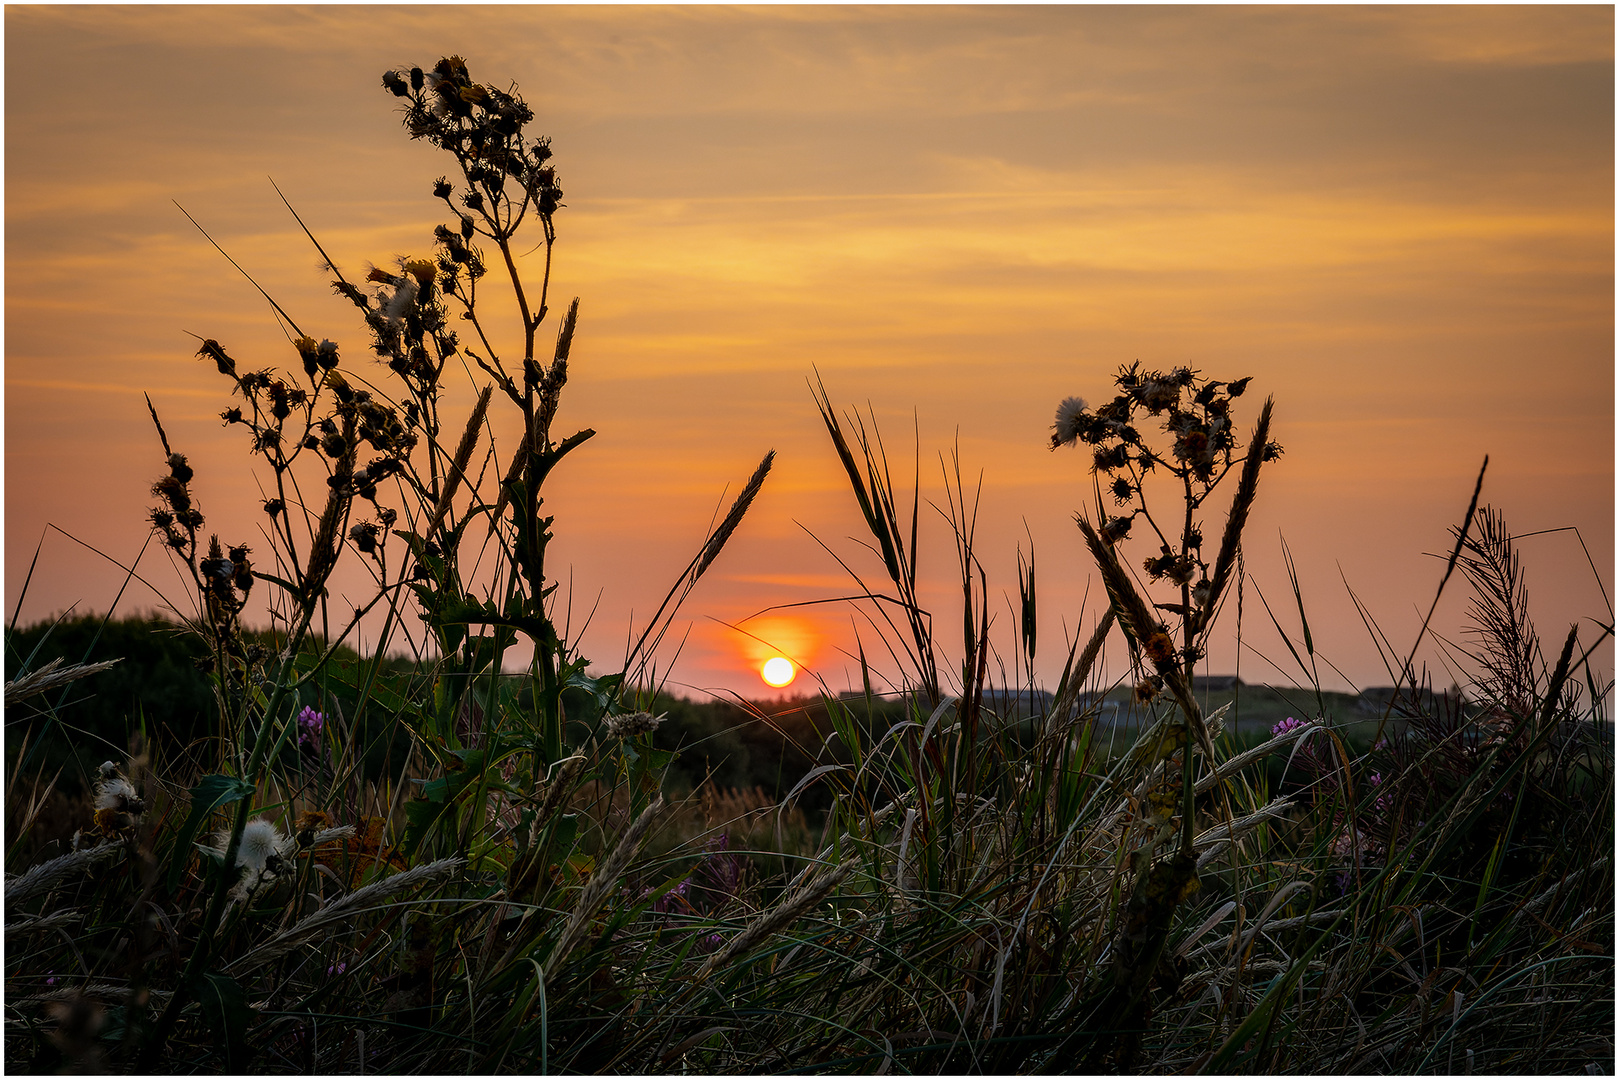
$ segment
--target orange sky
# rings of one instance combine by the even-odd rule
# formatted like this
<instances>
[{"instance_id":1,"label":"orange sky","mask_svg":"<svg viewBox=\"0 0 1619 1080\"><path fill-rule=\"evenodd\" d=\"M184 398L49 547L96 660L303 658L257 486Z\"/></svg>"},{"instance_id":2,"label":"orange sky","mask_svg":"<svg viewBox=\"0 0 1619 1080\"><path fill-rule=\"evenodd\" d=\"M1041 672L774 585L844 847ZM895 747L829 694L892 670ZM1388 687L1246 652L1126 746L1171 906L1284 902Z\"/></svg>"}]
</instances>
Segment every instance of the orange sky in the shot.
<instances>
[{"instance_id":1,"label":"orange sky","mask_svg":"<svg viewBox=\"0 0 1619 1080\"><path fill-rule=\"evenodd\" d=\"M853 508L804 382L817 367L835 403L872 405L895 457L909 461L912 415L921 429L923 497L944 505L937 455L958 441L964 466L984 473L978 544L996 596L1015 595L1015 549L1028 528L1038 548L1044 679L1055 681L1064 626L1091 625L1097 594L1072 517L1089 489L1082 455L1046 449L1054 405L1072 393L1100 400L1120 363L1190 364L1217 378L1254 377L1249 403L1273 392L1284 457L1266 474L1247 534L1248 570L1288 626L1279 537L1293 550L1328 688L1388 682L1345 580L1404 652L1432 596L1444 552L1485 453L1492 457L1484 495L1519 533L1576 525L1604 578L1600 587L1571 532L1530 538L1520 545L1543 637L1560 641L1570 620L1611 617L1614 517L1613 8L461 8L436 5L353 8L6 8L6 614L44 537L22 619L111 604L122 575L45 524L127 562L139 550L160 454L140 393L149 391L176 446L191 454L210 528L251 539L260 514L240 435L221 430L222 388L186 331L219 339L250 368L292 357L265 304L174 209L178 200L313 333L359 346L364 334L267 183L272 175L342 266L426 251L438 213L428 191L449 162L405 137L380 73L456 51L481 81L516 82L552 138L564 190L554 295L581 296L581 325L559 428L599 431L554 481L555 566L570 566L579 616L601 597L585 652L614 669L631 611L644 620L699 544L716 505L772 446L779 462L751 516L687 605L691 633L672 678L687 688L761 694L755 643L724 626L770 606L844 594L850 584L810 532L865 570ZM833 604L747 625L839 689L851 684L851 611ZM942 628L960 625L950 548L925 504L924 597ZM1251 598L1240 670L1252 682L1298 675ZM1435 625L1456 640L1467 594L1456 582ZM141 565L176 600L185 595L159 555ZM1215 644L1210 669L1231 672L1237 653L1229 636ZM1009 659L1011 618L1001 598L996 632ZM120 608L150 609L158 599L135 587Z\"/></svg>"}]
</instances>

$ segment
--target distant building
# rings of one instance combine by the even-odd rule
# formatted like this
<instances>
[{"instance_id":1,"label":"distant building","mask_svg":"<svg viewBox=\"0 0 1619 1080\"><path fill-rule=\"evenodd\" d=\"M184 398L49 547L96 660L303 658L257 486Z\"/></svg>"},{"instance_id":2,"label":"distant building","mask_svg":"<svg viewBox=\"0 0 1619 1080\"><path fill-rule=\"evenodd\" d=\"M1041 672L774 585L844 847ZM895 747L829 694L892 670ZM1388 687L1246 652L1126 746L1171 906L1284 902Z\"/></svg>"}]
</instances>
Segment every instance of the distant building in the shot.
<instances>
[{"instance_id":1,"label":"distant building","mask_svg":"<svg viewBox=\"0 0 1619 1080\"><path fill-rule=\"evenodd\" d=\"M986 689L983 698L983 707L1005 720L1019 720L1049 714L1053 696L1050 692L1041 690L1035 691L1024 690Z\"/></svg>"},{"instance_id":2,"label":"distant building","mask_svg":"<svg viewBox=\"0 0 1619 1080\"><path fill-rule=\"evenodd\" d=\"M1236 675L1194 675L1192 679L1192 688L1194 692L1219 692L1232 691L1243 685Z\"/></svg>"}]
</instances>

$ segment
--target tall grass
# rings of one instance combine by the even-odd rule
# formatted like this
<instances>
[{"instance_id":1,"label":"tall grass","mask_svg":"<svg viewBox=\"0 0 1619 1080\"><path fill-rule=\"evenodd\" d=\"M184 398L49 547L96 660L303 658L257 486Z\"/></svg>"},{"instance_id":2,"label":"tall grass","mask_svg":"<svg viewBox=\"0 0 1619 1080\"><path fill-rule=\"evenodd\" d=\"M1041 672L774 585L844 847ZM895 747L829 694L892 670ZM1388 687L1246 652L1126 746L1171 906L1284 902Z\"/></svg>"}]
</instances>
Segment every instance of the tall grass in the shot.
<instances>
[{"instance_id":1,"label":"tall grass","mask_svg":"<svg viewBox=\"0 0 1619 1080\"><path fill-rule=\"evenodd\" d=\"M682 804L667 782L653 658L677 611L743 520L773 462L765 458L613 674L598 674L557 619L543 487L591 431L554 435L580 310L572 301L541 358L560 186L526 104L450 59L384 76L410 132L453 157L456 173L432 186L449 213L430 254L350 280L328 257L336 291L356 306L377 364L356 365L282 313L298 369L244 372L220 343L204 341L265 482L265 550L207 535L200 496L216 466L190 463L153 410L165 461L151 521L195 598L186 615L210 654L218 726L194 763L148 744L104 766L77 838L22 865L44 786L17 772L8 783L7 1066L157 1071L544 1072L1557 1071L1612 1066L1612 742L1603 684L1575 630L1552 663L1541 656L1512 539L1498 512L1466 513L1452 562L1474 591L1465 696L1434 695L1392 649L1390 677L1403 688L1384 740L1356 754L1329 710L1283 722L1258 747L1238 744L1227 711L1204 712L1191 681L1230 597L1242 587L1242 530L1276 446L1269 401L1240 435L1242 381L1124 368L1104 406L1063 403L1052 444L1088 447L1096 501L1077 520L1107 601L1071 643L1049 706L1033 684L1041 614L1033 550L1021 554L1015 627L1003 656L976 542L976 496L950 459L942 515L954 543L960 622L921 606L921 467L898 489L875 421L840 415L822 387L816 404L872 539L873 568L856 565L863 695L823 695L830 731L784 799L706 788ZM1112 753L1097 712L1106 642L1121 640L1148 723L1130 748ZM341 560L369 567L377 589L360 613L333 611L324 590ZM39 662L7 685L8 708L84 672ZM372 658L343 662L337 644L366 613L384 625ZM250 596L272 593L270 641L242 626ZM403 733L412 751L379 773L371 744ZM537 282L519 272L529 229L538 232L546 270ZM486 313L496 280L518 314L502 329ZM516 446L493 445L497 407L521 421ZM414 669L379 679L386 649L414 649ZM941 638L945 623L961 628L959 669ZM815 790L831 807L816 819L801 808ZM514 672L501 659L522 643L531 659ZM1302 648L1315 652L1295 580ZM457 372L472 405L450 409Z\"/></svg>"}]
</instances>

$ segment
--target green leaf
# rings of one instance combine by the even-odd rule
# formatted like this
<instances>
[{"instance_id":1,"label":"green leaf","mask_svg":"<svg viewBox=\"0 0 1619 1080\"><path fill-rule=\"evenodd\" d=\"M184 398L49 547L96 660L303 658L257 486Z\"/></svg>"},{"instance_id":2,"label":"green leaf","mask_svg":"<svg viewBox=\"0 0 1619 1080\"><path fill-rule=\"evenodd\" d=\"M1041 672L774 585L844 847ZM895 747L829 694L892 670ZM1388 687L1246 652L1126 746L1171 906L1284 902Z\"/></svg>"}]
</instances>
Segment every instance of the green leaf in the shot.
<instances>
[{"instance_id":1,"label":"green leaf","mask_svg":"<svg viewBox=\"0 0 1619 1080\"><path fill-rule=\"evenodd\" d=\"M663 749L652 746L642 747L642 753L648 769L654 772L662 771L675 761L678 756L676 751Z\"/></svg>"},{"instance_id":2,"label":"green leaf","mask_svg":"<svg viewBox=\"0 0 1619 1080\"><path fill-rule=\"evenodd\" d=\"M368 694L371 702L369 707L378 709L390 715L398 714L406 710L407 702L393 687L389 686L387 676L372 679ZM336 682L346 689L354 691L357 696L365 681L371 662L358 663L335 658L328 664L328 670Z\"/></svg>"},{"instance_id":3,"label":"green leaf","mask_svg":"<svg viewBox=\"0 0 1619 1080\"><path fill-rule=\"evenodd\" d=\"M486 768L493 770L500 760L499 752L511 742L503 738L496 740L496 754L490 755L480 748L452 752L453 756L461 762L464 768L420 785L420 795L406 802L407 826L402 846L407 855L413 854L421 842L462 797L475 789ZM500 780L498 773L484 785L487 790L514 791L512 787Z\"/></svg>"},{"instance_id":4,"label":"green leaf","mask_svg":"<svg viewBox=\"0 0 1619 1080\"><path fill-rule=\"evenodd\" d=\"M451 601L446 603L434 623L439 626L455 624L503 626L519 630L538 643L544 644L554 632L543 617L522 614L520 607L504 615L490 602L476 603L469 601Z\"/></svg>"},{"instance_id":5,"label":"green leaf","mask_svg":"<svg viewBox=\"0 0 1619 1080\"><path fill-rule=\"evenodd\" d=\"M555 818L549 827L551 835L551 842L558 847L564 849L571 849L578 835L579 829L579 819L577 814L564 814Z\"/></svg>"},{"instance_id":6,"label":"green leaf","mask_svg":"<svg viewBox=\"0 0 1619 1080\"><path fill-rule=\"evenodd\" d=\"M425 837L433 831L439 820L453 807L449 802L418 796L407 801L405 807L407 825L401 847L407 857L412 855Z\"/></svg>"},{"instance_id":7,"label":"green leaf","mask_svg":"<svg viewBox=\"0 0 1619 1080\"><path fill-rule=\"evenodd\" d=\"M176 887L191 854L193 840L199 830L213 812L220 808L251 796L255 790L253 785L241 779L221 774L212 774L202 778L190 791L190 807L188 815L180 830L173 850L166 886L171 893Z\"/></svg>"},{"instance_id":8,"label":"green leaf","mask_svg":"<svg viewBox=\"0 0 1619 1080\"><path fill-rule=\"evenodd\" d=\"M190 984L190 991L199 1003L217 1042L223 1045L227 1072L242 1072L248 1060L246 1035L255 1013L247 1004L241 986L228 976L208 971Z\"/></svg>"},{"instance_id":9,"label":"green leaf","mask_svg":"<svg viewBox=\"0 0 1619 1080\"><path fill-rule=\"evenodd\" d=\"M255 570L251 574L255 578L276 584L294 597L301 598L303 594L301 589L289 580L276 575Z\"/></svg>"},{"instance_id":10,"label":"green leaf","mask_svg":"<svg viewBox=\"0 0 1619 1080\"><path fill-rule=\"evenodd\" d=\"M614 674L597 677L590 676L585 670L586 661L581 660L567 667L562 674L563 687L562 698L565 713L569 721L582 724L593 730L615 700L623 674Z\"/></svg>"}]
</instances>

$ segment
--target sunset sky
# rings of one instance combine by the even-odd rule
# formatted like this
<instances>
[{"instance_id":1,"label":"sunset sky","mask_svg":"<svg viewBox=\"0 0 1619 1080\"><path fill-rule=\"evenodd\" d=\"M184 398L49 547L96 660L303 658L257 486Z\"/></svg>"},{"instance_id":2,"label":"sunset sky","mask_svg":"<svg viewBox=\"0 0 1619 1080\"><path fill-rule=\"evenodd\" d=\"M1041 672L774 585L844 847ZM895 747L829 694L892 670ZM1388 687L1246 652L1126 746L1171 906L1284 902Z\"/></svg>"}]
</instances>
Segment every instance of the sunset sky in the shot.
<instances>
[{"instance_id":1,"label":"sunset sky","mask_svg":"<svg viewBox=\"0 0 1619 1080\"><path fill-rule=\"evenodd\" d=\"M1247 570L1285 628L1299 625L1280 549L1291 548L1328 689L1389 682L1350 589L1404 654L1428 606L1483 457L1491 456L1483 496L1519 534L1577 526L1601 580L1570 530L1520 542L1539 630L1553 652L1573 621L1611 620L1614 552L1614 8L427 7L16 7L6 8L5 597L9 619L38 546L21 619L108 608L123 574L64 534L127 564L140 550L162 456L141 393L191 460L210 531L260 546L258 494L240 431L221 428L226 389L189 334L217 338L248 367L297 364L268 306L175 209L178 201L310 331L366 365L363 328L274 193L271 176L346 271L426 251L444 212L429 190L453 162L404 134L382 71L460 53L478 81L517 85L551 138L564 189L552 295L581 298L580 325L558 430L597 429L549 489L557 567L598 668L616 671L633 611L639 629L761 456L774 447L778 463L747 521L687 604L671 682L693 693L766 694L752 631L838 690L858 682L854 627L874 660L884 652L848 604L761 610L847 594L852 584L818 539L874 579L881 565L853 542L859 520L806 385L818 371L834 403L873 409L897 473L910 478L915 422L921 445L924 595L952 659L959 650L959 588L944 523L940 457L956 446L971 484L983 472L977 541L1010 665L1018 544L1037 547L1042 679L1055 683L1067 635L1094 625L1100 592L1072 519L1091 500L1087 455L1048 449L1054 407L1069 394L1104 401L1120 364L1189 365L1219 379L1254 378L1238 418L1245 431L1270 393L1285 454L1263 477L1246 544ZM1301 679L1251 587L1245 598L1241 674L1252 683ZM1434 626L1462 644L1467 591L1454 581ZM190 601L155 546L140 568L179 607ZM1213 673L1237 670L1234 603L1208 663ZM158 609L158 596L132 585L119 611ZM1216 496L1205 531L1219 534L1230 496ZM1419 653L1449 683L1438 647Z\"/></svg>"}]
</instances>

